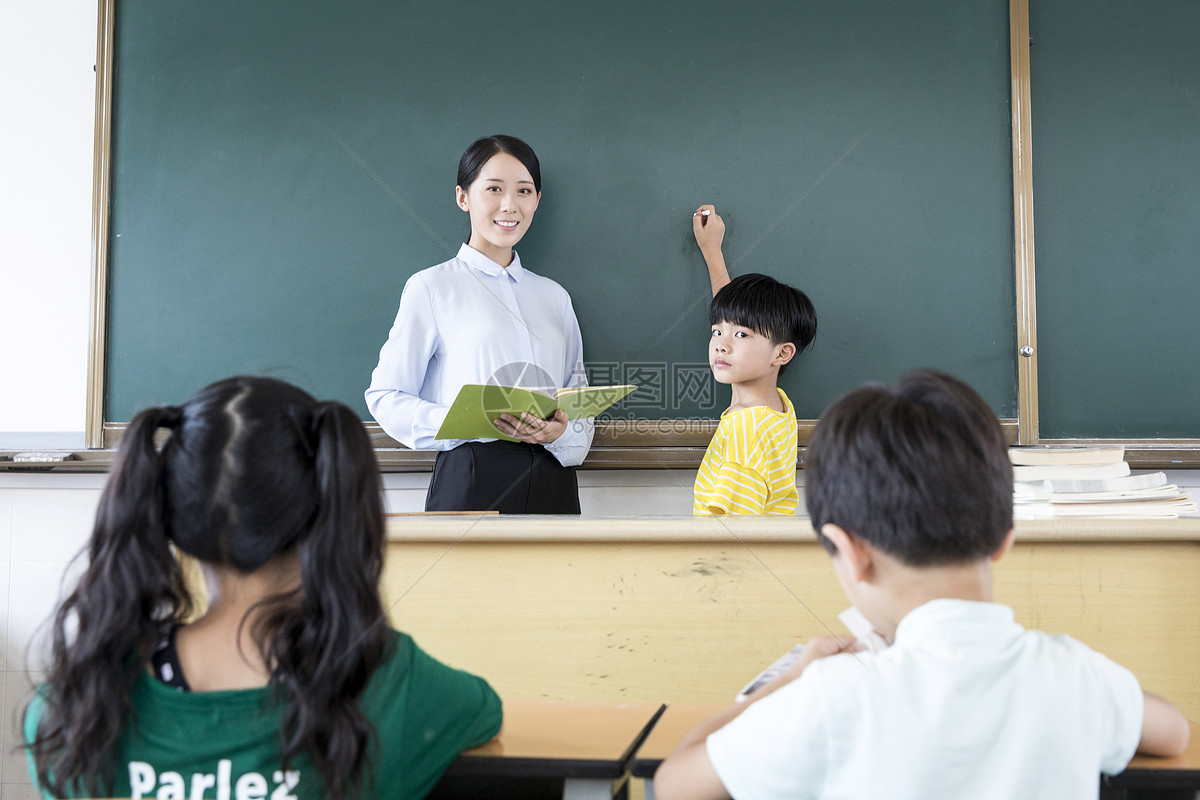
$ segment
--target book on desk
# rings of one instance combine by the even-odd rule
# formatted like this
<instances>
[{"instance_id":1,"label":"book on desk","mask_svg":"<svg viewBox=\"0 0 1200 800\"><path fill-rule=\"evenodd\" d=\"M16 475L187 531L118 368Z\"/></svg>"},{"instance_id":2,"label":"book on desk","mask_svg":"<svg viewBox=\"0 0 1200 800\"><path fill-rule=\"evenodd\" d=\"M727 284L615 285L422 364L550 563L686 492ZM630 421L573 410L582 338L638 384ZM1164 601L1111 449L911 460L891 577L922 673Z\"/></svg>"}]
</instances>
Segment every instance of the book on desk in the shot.
<instances>
[{"instance_id":1,"label":"book on desk","mask_svg":"<svg viewBox=\"0 0 1200 800\"><path fill-rule=\"evenodd\" d=\"M1014 518L1028 520L1062 518L1173 518L1198 511L1191 494L1168 482L1165 472L1132 474L1121 446L1089 448L1009 448L1014 474Z\"/></svg>"}]
</instances>

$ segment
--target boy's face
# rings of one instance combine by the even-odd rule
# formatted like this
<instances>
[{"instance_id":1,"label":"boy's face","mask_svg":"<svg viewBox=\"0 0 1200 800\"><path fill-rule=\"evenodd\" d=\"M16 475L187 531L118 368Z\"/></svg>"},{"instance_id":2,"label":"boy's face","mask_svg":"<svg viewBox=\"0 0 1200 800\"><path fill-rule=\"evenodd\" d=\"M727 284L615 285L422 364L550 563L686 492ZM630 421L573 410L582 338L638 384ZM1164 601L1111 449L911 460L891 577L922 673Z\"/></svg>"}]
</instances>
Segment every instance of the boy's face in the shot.
<instances>
[{"instance_id":1,"label":"boy's face","mask_svg":"<svg viewBox=\"0 0 1200 800\"><path fill-rule=\"evenodd\" d=\"M782 356L787 344L775 344L767 337L751 329L726 322L721 322L712 326L709 350L709 362L716 380L724 384L734 384L757 380L777 373L780 365L788 360Z\"/></svg>"}]
</instances>

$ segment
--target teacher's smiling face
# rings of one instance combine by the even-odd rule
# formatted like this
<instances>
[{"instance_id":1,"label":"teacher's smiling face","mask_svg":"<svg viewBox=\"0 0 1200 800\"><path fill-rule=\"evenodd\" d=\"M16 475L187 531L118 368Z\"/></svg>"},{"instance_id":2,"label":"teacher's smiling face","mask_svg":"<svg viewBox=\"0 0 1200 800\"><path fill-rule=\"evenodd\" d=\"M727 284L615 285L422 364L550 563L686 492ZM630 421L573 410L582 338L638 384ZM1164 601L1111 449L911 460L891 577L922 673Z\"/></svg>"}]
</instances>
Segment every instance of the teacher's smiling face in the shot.
<instances>
[{"instance_id":1,"label":"teacher's smiling face","mask_svg":"<svg viewBox=\"0 0 1200 800\"><path fill-rule=\"evenodd\" d=\"M500 152L490 158L483 166L475 180L468 187L456 186L456 197L459 207L470 214L471 226L470 246L502 266L508 267L512 260L512 250L528 229L540 200L540 194L529 171L521 161L508 153Z\"/></svg>"}]
</instances>

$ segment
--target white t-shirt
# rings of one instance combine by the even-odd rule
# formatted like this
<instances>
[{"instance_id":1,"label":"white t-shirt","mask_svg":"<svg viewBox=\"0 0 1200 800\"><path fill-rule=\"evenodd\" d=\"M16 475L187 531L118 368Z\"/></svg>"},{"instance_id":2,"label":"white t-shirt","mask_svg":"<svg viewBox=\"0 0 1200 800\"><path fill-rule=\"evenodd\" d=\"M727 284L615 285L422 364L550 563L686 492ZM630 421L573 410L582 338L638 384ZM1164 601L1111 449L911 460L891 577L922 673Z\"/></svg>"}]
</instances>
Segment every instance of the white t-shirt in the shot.
<instances>
[{"instance_id":1,"label":"white t-shirt","mask_svg":"<svg viewBox=\"0 0 1200 800\"><path fill-rule=\"evenodd\" d=\"M409 448L450 450L463 440L438 440L434 437L463 384L493 384L553 389L586 385L580 329L568 294L557 282L525 270L517 253L506 269L464 243L455 258L417 273L407 281L389 338L382 348L365 399L374 418L388 434ZM544 446L564 467L581 464L590 447L594 428L593 420L571 420L558 440Z\"/></svg>"},{"instance_id":2,"label":"white t-shirt","mask_svg":"<svg viewBox=\"0 0 1200 800\"><path fill-rule=\"evenodd\" d=\"M920 798L1096 800L1101 773L1121 772L1135 752L1142 730L1143 696L1137 679L1126 669L1068 636L1028 631L1014 621L1012 609L998 604L939 599L913 610L899 624L893 646L879 653L842 654L813 662L797 680L757 702L707 739L707 753L725 787L736 798Z\"/></svg>"}]
</instances>

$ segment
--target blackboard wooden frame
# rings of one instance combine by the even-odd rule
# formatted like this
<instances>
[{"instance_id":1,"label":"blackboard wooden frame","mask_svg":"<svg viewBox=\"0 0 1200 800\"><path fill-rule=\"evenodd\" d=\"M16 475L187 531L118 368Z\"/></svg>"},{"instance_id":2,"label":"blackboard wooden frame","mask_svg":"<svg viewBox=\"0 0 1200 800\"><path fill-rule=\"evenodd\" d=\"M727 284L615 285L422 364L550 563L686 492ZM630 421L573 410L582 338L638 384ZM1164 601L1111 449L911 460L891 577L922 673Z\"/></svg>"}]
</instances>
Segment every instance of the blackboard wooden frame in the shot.
<instances>
[{"instance_id":1,"label":"blackboard wooden frame","mask_svg":"<svg viewBox=\"0 0 1200 800\"><path fill-rule=\"evenodd\" d=\"M1001 420L1012 442L1019 445L1102 443L1116 442L1125 445L1130 463L1135 466L1174 467L1200 466L1200 439L1154 440L1042 440L1038 436L1037 339L1034 257L1032 161L1030 100L1028 0L1009 0L1010 18L1013 200L1017 330L1017 418ZM106 307L108 292L108 237L113 76L113 36L117 0L99 0L98 26L93 206L91 302L85 438L88 449L113 449L125 426L105 421L103 408L106 348ZM598 424L595 446L585 466L623 468L695 467L717 423L691 422L682 430L644 432L623 430L619 425ZM404 450L373 423L365 423L384 468L396 470L427 470L432 463L432 454ZM800 448L806 445L815 420L800 420Z\"/></svg>"}]
</instances>

